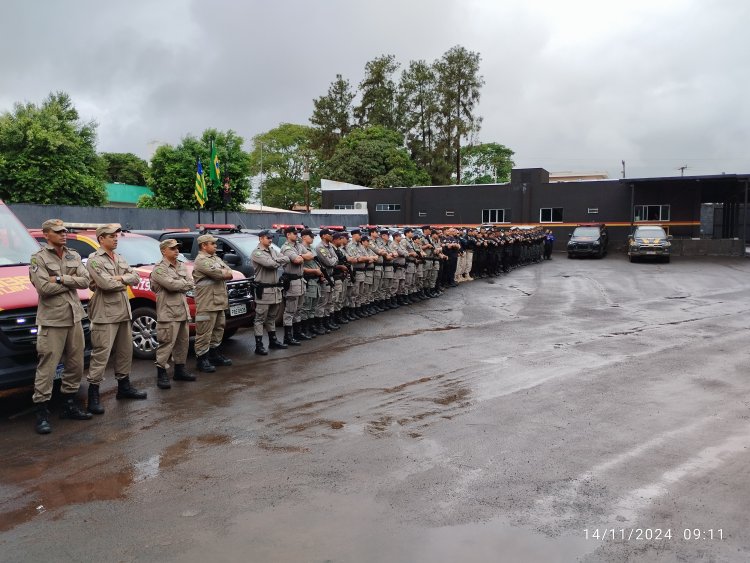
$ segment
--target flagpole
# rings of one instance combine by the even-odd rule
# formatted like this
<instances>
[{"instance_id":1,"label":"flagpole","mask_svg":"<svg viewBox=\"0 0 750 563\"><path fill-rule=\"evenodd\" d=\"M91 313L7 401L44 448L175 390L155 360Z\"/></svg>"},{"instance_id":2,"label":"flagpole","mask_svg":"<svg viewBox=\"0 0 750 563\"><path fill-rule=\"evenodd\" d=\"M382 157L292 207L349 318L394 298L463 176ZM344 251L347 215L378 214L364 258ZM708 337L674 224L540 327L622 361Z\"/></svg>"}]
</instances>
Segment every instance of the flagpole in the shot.
<instances>
[{"instance_id":1,"label":"flagpole","mask_svg":"<svg viewBox=\"0 0 750 563\"><path fill-rule=\"evenodd\" d=\"M199 203L198 214L198 224L202 223L201 222L201 208L202 208ZM197 170L199 162L199 156L196 160L196 170Z\"/></svg>"}]
</instances>

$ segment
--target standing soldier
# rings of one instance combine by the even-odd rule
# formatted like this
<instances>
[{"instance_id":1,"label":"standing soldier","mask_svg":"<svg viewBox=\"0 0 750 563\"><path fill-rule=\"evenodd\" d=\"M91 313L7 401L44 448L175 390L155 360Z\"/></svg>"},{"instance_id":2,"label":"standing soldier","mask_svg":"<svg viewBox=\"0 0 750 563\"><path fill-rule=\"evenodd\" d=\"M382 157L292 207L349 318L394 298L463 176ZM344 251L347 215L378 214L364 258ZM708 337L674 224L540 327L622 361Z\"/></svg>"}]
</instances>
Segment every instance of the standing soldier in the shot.
<instances>
[{"instance_id":1,"label":"standing soldier","mask_svg":"<svg viewBox=\"0 0 750 563\"><path fill-rule=\"evenodd\" d=\"M413 242L414 233L411 227L404 228L404 237L400 242L401 247L406 253L405 285L404 283L405 300L409 302L415 302L418 300L412 295L415 291L417 263L417 253L414 247Z\"/></svg>"},{"instance_id":2,"label":"standing soldier","mask_svg":"<svg viewBox=\"0 0 750 563\"><path fill-rule=\"evenodd\" d=\"M96 235L100 248L89 255L86 267L91 278L90 289L94 292L90 301L88 313L91 323L92 352L88 377L88 411L94 414L103 414L104 410L99 401L99 389L110 356L114 355L114 371L118 386L116 399L147 399L147 393L136 389L130 383L129 376L132 364L132 345L131 308L127 291L129 287L138 285L140 277L121 255L115 253L121 228L116 224L109 224L96 228Z\"/></svg>"},{"instance_id":3,"label":"standing soldier","mask_svg":"<svg viewBox=\"0 0 750 563\"><path fill-rule=\"evenodd\" d=\"M406 277L405 273L406 267L406 260L408 253L401 243L403 237L401 232L397 231L393 233L393 239L391 243L392 252L396 257L394 260L394 292L396 296L396 302L400 305L406 305L410 303L405 296L405 285Z\"/></svg>"},{"instance_id":4,"label":"standing soldier","mask_svg":"<svg viewBox=\"0 0 750 563\"><path fill-rule=\"evenodd\" d=\"M321 241L315 249L316 259L326 271L330 280L334 282L333 284L326 283L321 288L321 296L316 305L315 312L315 329L318 334L326 334L331 332L332 328L328 321L326 314L334 297L335 281L333 279L334 269L338 262L338 258L332 241L333 237L332 232L326 228L320 230L320 234Z\"/></svg>"},{"instance_id":5,"label":"standing soldier","mask_svg":"<svg viewBox=\"0 0 750 563\"><path fill-rule=\"evenodd\" d=\"M303 245L298 239L296 227L287 227L283 230L287 240L281 247L281 254L289 258L289 262L284 267L285 307L283 315L283 323L285 331L284 340L285 345L300 345L303 338L300 332L301 313L305 292L305 286L303 278L305 260L313 258L312 252L305 249Z\"/></svg>"},{"instance_id":6,"label":"standing soldier","mask_svg":"<svg viewBox=\"0 0 750 563\"><path fill-rule=\"evenodd\" d=\"M361 243L361 229L351 229L351 241L346 245L345 250L350 267L354 269L354 279L351 283L350 298L349 305L354 316L361 318L368 316L362 307L363 303L366 265L370 262Z\"/></svg>"},{"instance_id":7,"label":"standing soldier","mask_svg":"<svg viewBox=\"0 0 750 563\"><path fill-rule=\"evenodd\" d=\"M303 339L308 340L315 337L319 334L323 334L326 332L314 326L315 320L315 310L317 303L321 297L322 290L322 286L327 283L320 265L316 260L312 246L314 239L313 232L309 229L305 229L300 232L305 253L302 255L305 260L303 266L303 275L306 282L306 286L301 317L301 322L302 326L301 333Z\"/></svg>"},{"instance_id":8,"label":"standing soldier","mask_svg":"<svg viewBox=\"0 0 750 563\"><path fill-rule=\"evenodd\" d=\"M47 434L51 432L48 407L57 365L64 356L65 360L61 389L64 401L60 417L78 420L87 420L92 418L91 414L81 409L74 401L83 376L85 339L82 324L85 312L77 294L77 289L87 289L89 284L89 276L79 254L65 246L67 231L62 220L50 218L41 225L47 244L30 257L29 277L39 296L37 315L38 332L36 345L38 356L38 364L35 377L33 400L36 406L36 433Z\"/></svg>"},{"instance_id":9,"label":"standing soldier","mask_svg":"<svg viewBox=\"0 0 750 563\"><path fill-rule=\"evenodd\" d=\"M365 280L362 295L363 308L366 314L373 315L381 311L374 306L374 295L373 291L375 263L379 258L370 245L370 237L367 235L363 235L360 242L364 250L365 257L369 258L369 262L365 266Z\"/></svg>"},{"instance_id":10,"label":"standing soldier","mask_svg":"<svg viewBox=\"0 0 750 563\"><path fill-rule=\"evenodd\" d=\"M232 366L232 361L219 352L219 347L223 338L225 323L225 311L228 306L228 296L225 281L233 279L233 271L216 254L217 238L210 234L204 234L197 238L199 251L192 274L195 285L196 323L195 351L198 371L213 373L216 366Z\"/></svg>"},{"instance_id":11,"label":"standing soldier","mask_svg":"<svg viewBox=\"0 0 750 563\"><path fill-rule=\"evenodd\" d=\"M287 345L279 341L276 336L275 327L279 306L282 302L282 291L277 272L279 267L284 266L290 263L290 258L281 254L271 246L272 241L270 232L265 230L258 233L259 243L252 255L252 261L255 269L256 307L254 329L256 344L255 353L259 355L268 355L267 351L263 344L263 338L264 326L269 335L269 349L286 349Z\"/></svg>"},{"instance_id":12,"label":"standing soldier","mask_svg":"<svg viewBox=\"0 0 750 563\"><path fill-rule=\"evenodd\" d=\"M381 312L387 309L382 303L382 296L381 291L383 279L384 263L383 255L385 252L380 249L379 244L380 239L378 230L375 226L369 229L369 236L370 240L369 251L377 257L374 263L373 282L371 292L373 302L373 306L376 312Z\"/></svg>"},{"instance_id":13,"label":"standing soldier","mask_svg":"<svg viewBox=\"0 0 750 563\"><path fill-rule=\"evenodd\" d=\"M380 237L377 241L376 248L376 252L383 257L384 265L383 278L381 288L381 297L384 308L394 309L399 306L392 300L395 275L394 270L394 265L393 261L395 257L391 252L390 231L384 229L380 231Z\"/></svg>"},{"instance_id":14,"label":"standing soldier","mask_svg":"<svg viewBox=\"0 0 750 563\"><path fill-rule=\"evenodd\" d=\"M189 340L188 322L190 317L186 293L194 290L195 285L185 266L177 260L179 253L179 243L174 239L165 239L159 244L163 259L150 274L151 290L156 293L157 335L159 345L156 352L157 386L161 389L171 388L167 371L171 356L174 364L174 381L195 381L196 377L185 370Z\"/></svg>"}]
</instances>

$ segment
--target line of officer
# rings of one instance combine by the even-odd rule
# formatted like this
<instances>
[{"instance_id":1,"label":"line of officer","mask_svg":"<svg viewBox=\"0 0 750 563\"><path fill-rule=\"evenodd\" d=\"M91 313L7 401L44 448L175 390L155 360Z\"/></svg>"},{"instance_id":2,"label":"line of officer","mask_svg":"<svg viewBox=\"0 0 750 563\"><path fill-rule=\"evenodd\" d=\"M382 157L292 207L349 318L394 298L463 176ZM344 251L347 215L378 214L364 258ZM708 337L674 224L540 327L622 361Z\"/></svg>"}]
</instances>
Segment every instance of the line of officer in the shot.
<instances>
[{"instance_id":1,"label":"line of officer","mask_svg":"<svg viewBox=\"0 0 750 563\"><path fill-rule=\"evenodd\" d=\"M113 357L114 371L118 386L116 399L147 399L147 394L131 385L129 376L132 365L132 331L131 322L132 316L129 297L127 293L128 288L137 285L141 278L122 256L115 252L121 230L117 224L109 224L96 228L96 237L100 247L89 255L86 267L90 277L90 288L93 294L89 303L88 315L91 322L91 337L92 349L88 379L88 411L93 414L104 414L104 408L100 405L99 390L109 358Z\"/></svg>"},{"instance_id":2,"label":"line of officer","mask_svg":"<svg viewBox=\"0 0 750 563\"><path fill-rule=\"evenodd\" d=\"M192 273L195 286L196 323L195 351L198 371L211 373L216 371L215 366L231 366L233 362L218 350L223 338L225 323L225 310L228 306L228 298L226 281L233 279L233 271L216 254L216 243L218 239L210 234L203 234L196 239L200 249Z\"/></svg>"},{"instance_id":3,"label":"line of officer","mask_svg":"<svg viewBox=\"0 0 750 563\"><path fill-rule=\"evenodd\" d=\"M49 434L52 430L49 420L49 406L57 364L64 358L61 389L64 403L59 417L80 420L89 420L93 416L79 407L75 400L84 371L84 356L85 342L82 324L85 312L77 293L78 289L87 289L89 285L89 276L79 254L65 245L67 229L61 219L49 219L41 225L47 244L31 256L29 273L30 279L38 294L37 323L38 328L36 345L38 361L35 377L33 400L36 406L36 431L41 434Z\"/></svg>"},{"instance_id":4,"label":"line of officer","mask_svg":"<svg viewBox=\"0 0 750 563\"><path fill-rule=\"evenodd\" d=\"M175 239L164 239L159 245L163 260L155 267L150 276L152 290L156 295L157 335L159 345L156 352L157 386L161 389L171 389L171 384L167 373L171 357L174 367L173 380L178 381L195 381L196 377L185 369L189 343L189 324L190 314L186 294L195 289L195 284L185 265L178 260L179 252L179 242Z\"/></svg>"}]
</instances>

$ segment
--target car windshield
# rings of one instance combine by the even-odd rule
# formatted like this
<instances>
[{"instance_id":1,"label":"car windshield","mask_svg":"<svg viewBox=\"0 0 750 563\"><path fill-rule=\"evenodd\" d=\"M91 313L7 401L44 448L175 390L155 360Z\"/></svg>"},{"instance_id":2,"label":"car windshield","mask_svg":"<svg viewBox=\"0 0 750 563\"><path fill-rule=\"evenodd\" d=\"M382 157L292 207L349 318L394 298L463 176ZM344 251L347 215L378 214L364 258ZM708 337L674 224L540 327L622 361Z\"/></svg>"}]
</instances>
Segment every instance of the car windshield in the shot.
<instances>
[{"instance_id":1,"label":"car windshield","mask_svg":"<svg viewBox=\"0 0 750 563\"><path fill-rule=\"evenodd\" d=\"M121 254L131 266L135 267L150 264L156 264L162 260L162 255L159 246L159 242L152 238L148 237L138 237L125 235L118 239L117 253Z\"/></svg>"},{"instance_id":2,"label":"car windshield","mask_svg":"<svg viewBox=\"0 0 750 563\"><path fill-rule=\"evenodd\" d=\"M245 235L241 236L233 237L227 239L233 245L240 249L241 252L247 256L250 256L251 254L259 244L259 238L254 235Z\"/></svg>"},{"instance_id":3,"label":"car windshield","mask_svg":"<svg viewBox=\"0 0 750 563\"><path fill-rule=\"evenodd\" d=\"M579 227L574 230L573 235L575 237L592 237L597 238L600 236L600 232L598 228L594 227Z\"/></svg>"},{"instance_id":4,"label":"car windshield","mask_svg":"<svg viewBox=\"0 0 750 563\"><path fill-rule=\"evenodd\" d=\"M30 235L26 229L12 213L8 207L4 205L0 205L0 266L22 264L28 264L30 260L31 255L39 250L40 246L38 242Z\"/></svg>"},{"instance_id":5,"label":"car windshield","mask_svg":"<svg viewBox=\"0 0 750 563\"><path fill-rule=\"evenodd\" d=\"M651 227L649 228L642 228L636 229L635 234L634 233L635 238L666 238L667 236L665 232L662 228L657 228Z\"/></svg>"}]
</instances>

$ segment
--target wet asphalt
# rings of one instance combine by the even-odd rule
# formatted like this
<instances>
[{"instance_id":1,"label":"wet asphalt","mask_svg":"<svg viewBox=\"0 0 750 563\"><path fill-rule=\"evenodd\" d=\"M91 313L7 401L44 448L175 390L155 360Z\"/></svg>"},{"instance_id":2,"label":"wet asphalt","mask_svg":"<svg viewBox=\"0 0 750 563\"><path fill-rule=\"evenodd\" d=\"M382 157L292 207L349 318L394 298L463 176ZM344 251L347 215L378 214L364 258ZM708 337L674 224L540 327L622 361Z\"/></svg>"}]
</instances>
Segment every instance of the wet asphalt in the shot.
<instances>
[{"instance_id":1,"label":"wet asphalt","mask_svg":"<svg viewBox=\"0 0 750 563\"><path fill-rule=\"evenodd\" d=\"M242 330L225 348L235 365L165 391L156 388L152 364L136 360L132 380L150 393L147 401L116 402L112 377L103 385L105 414L87 422L52 419L53 434L37 436L25 400L0 403L0 560L5 561L308 561L312 562L557 561L750 560L750 313L750 259L674 258L671 264L631 264L620 254L600 260L569 260L557 254L553 260L517 269L504 276L460 284L441 297L364 319L293 349L255 357L252 334Z\"/></svg>"}]
</instances>

